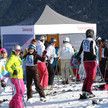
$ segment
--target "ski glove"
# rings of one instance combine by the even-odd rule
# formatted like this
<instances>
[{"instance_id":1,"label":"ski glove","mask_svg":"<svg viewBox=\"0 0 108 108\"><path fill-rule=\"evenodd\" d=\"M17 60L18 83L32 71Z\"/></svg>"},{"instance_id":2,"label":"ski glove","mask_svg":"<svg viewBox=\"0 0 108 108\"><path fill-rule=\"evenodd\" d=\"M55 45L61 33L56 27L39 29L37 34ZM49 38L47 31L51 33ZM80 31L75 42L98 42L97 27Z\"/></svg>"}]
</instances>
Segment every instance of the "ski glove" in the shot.
<instances>
[{"instance_id":1,"label":"ski glove","mask_svg":"<svg viewBox=\"0 0 108 108\"><path fill-rule=\"evenodd\" d=\"M5 81L3 80L1 80L1 85L2 87L6 87Z\"/></svg>"},{"instance_id":2,"label":"ski glove","mask_svg":"<svg viewBox=\"0 0 108 108\"><path fill-rule=\"evenodd\" d=\"M18 71L16 70L14 70L13 75L17 75L18 73Z\"/></svg>"},{"instance_id":3,"label":"ski glove","mask_svg":"<svg viewBox=\"0 0 108 108\"><path fill-rule=\"evenodd\" d=\"M45 50L44 49L43 56L43 57L46 56L47 51Z\"/></svg>"}]
</instances>

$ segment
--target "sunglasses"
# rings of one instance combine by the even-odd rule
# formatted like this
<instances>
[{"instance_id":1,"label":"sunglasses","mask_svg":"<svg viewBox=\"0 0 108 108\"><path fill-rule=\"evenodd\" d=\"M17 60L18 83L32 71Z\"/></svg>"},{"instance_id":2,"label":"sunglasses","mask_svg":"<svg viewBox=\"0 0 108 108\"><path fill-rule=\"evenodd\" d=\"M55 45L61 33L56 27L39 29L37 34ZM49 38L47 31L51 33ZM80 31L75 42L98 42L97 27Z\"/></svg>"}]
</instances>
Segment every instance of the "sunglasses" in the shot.
<instances>
[{"instance_id":1,"label":"sunglasses","mask_svg":"<svg viewBox=\"0 0 108 108\"><path fill-rule=\"evenodd\" d=\"M7 51L6 50L2 50L1 53L2 54L6 53Z\"/></svg>"},{"instance_id":2,"label":"sunglasses","mask_svg":"<svg viewBox=\"0 0 108 108\"><path fill-rule=\"evenodd\" d=\"M16 52L20 52L22 50L15 50Z\"/></svg>"}]
</instances>

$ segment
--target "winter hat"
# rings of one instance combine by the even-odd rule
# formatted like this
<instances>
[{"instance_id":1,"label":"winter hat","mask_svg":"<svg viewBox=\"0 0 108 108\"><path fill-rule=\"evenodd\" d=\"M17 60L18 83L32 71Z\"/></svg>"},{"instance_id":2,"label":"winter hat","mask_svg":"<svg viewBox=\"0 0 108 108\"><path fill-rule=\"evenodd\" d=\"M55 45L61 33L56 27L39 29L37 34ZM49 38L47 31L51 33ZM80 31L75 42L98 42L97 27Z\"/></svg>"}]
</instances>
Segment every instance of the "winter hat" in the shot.
<instances>
[{"instance_id":1,"label":"winter hat","mask_svg":"<svg viewBox=\"0 0 108 108\"><path fill-rule=\"evenodd\" d=\"M86 37L90 37L94 36L94 30L90 29L89 28L86 32Z\"/></svg>"},{"instance_id":2,"label":"winter hat","mask_svg":"<svg viewBox=\"0 0 108 108\"><path fill-rule=\"evenodd\" d=\"M29 50L29 48L36 49L36 46L34 44L30 44L28 47Z\"/></svg>"},{"instance_id":3,"label":"winter hat","mask_svg":"<svg viewBox=\"0 0 108 108\"><path fill-rule=\"evenodd\" d=\"M0 54L6 53L6 56L8 56L7 50L5 48L1 48L0 50Z\"/></svg>"},{"instance_id":4,"label":"winter hat","mask_svg":"<svg viewBox=\"0 0 108 108\"><path fill-rule=\"evenodd\" d=\"M95 40L97 43L97 41L101 41L102 39L102 38L97 36Z\"/></svg>"}]
</instances>

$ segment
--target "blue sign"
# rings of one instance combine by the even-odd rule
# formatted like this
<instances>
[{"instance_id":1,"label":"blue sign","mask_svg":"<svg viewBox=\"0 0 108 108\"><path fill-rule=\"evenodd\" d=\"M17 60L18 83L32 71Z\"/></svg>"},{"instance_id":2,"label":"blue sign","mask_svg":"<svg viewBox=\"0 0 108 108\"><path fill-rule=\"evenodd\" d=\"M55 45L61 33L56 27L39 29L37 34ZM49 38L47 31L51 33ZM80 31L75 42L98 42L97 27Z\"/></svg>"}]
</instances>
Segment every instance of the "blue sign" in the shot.
<instances>
[{"instance_id":1,"label":"blue sign","mask_svg":"<svg viewBox=\"0 0 108 108\"><path fill-rule=\"evenodd\" d=\"M10 35L6 34L8 35L3 35L3 43L2 44L4 49L5 47L8 52L8 55L9 57L13 48L13 46L18 45L16 44L20 45L23 51L26 49L24 48L28 48L28 45L32 42L30 41L34 38L33 35L27 34L16 34L12 35L14 34Z\"/></svg>"}]
</instances>

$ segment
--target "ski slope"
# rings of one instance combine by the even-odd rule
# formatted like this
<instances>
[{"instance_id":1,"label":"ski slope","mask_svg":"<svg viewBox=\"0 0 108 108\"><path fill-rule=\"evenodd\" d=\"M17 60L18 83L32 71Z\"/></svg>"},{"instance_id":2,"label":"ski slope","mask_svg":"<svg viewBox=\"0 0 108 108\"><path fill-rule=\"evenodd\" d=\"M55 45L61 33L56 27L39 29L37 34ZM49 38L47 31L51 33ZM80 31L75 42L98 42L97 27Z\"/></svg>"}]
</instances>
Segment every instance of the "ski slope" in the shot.
<instances>
[{"instance_id":1,"label":"ski slope","mask_svg":"<svg viewBox=\"0 0 108 108\"><path fill-rule=\"evenodd\" d=\"M55 88L52 90L45 90L45 93L48 94L49 92L53 93L54 91L58 92L58 93L54 95L50 95L46 96L47 101L45 102L41 102L39 96L39 94L38 93L34 93L33 96L34 97L30 99L30 100L26 102L26 93L25 91L24 99L26 103L26 108L103 108L101 107L106 108L108 108L108 91L99 91L93 90L93 92L96 96L97 97L83 100L79 100L79 97L82 92L81 93L82 83L77 84L74 82L70 82L70 84L66 85L62 85L59 81L59 85L55 80ZM0 100L6 99L11 100L12 96L12 91L11 87L6 87L5 92L2 92L0 95ZM0 104L0 108L8 108L9 101L6 101ZM97 102L97 104L92 104L92 102ZM61 91L67 91L68 89L68 92L62 92L61 94ZM33 85L33 93L35 90Z\"/></svg>"}]
</instances>

